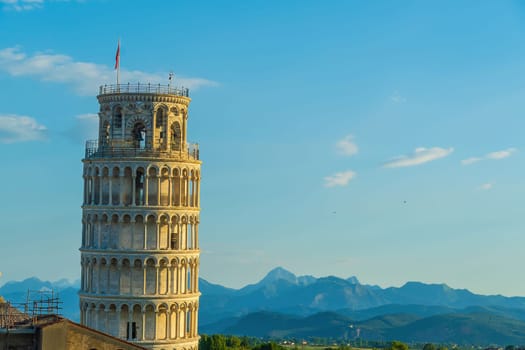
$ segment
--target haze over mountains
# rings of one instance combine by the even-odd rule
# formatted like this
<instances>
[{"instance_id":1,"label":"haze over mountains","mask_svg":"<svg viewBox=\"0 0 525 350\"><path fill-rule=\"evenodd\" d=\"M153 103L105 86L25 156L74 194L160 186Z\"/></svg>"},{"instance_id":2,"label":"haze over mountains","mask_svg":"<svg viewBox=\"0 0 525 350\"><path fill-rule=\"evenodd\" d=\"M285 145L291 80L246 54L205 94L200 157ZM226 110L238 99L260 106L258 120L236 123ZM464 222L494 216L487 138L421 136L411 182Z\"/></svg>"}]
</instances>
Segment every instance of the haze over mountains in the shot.
<instances>
[{"instance_id":1,"label":"haze over mountains","mask_svg":"<svg viewBox=\"0 0 525 350\"><path fill-rule=\"evenodd\" d=\"M399 288L394 287L386 288L360 284L356 276L345 279L331 276L319 278L311 276L297 276L282 268L276 268L256 284L248 285L240 289L232 289L200 279L201 298L199 319L201 333L218 333L267 337L322 337L352 339L359 336L365 339L395 339L410 341L452 342L462 344L525 344L525 297L484 296L475 294L465 289L453 289L444 284L426 284L418 282L409 282ZM49 288L58 291L64 304L63 315L78 321L78 283L56 282L43 282L34 277L21 282L9 282L0 288L0 294L9 300L24 301L27 289Z\"/></svg>"}]
</instances>

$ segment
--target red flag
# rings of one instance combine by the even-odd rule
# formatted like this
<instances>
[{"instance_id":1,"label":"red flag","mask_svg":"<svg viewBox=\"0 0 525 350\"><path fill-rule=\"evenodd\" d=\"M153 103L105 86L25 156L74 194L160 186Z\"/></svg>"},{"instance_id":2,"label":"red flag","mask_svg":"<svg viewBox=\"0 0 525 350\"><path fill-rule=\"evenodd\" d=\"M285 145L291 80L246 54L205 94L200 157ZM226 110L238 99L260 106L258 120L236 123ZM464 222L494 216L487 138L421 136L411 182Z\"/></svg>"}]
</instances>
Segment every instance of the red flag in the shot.
<instances>
[{"instance_id":1,"label":"red flag","mask_svg":"<svg viewBox=\"0 0 525 350\"><path fill-rule=\"evenodd\" d=\"M116 58L115 58L116 60L114 70L115 68L115 70L119 68L120 58L120 41L119 39L116 53Z\"/></svg>"}]
</instances>

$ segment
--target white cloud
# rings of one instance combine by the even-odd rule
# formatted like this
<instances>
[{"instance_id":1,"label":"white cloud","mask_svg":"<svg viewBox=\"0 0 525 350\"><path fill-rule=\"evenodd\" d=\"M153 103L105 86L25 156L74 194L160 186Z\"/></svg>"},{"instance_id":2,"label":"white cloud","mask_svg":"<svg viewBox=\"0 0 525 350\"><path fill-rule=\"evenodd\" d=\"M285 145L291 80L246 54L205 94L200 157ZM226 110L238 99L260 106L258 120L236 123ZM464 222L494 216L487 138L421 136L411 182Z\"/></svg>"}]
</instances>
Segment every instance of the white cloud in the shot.
<instances>
[{"instance_id":1,"label":"white cloud","mask_svg":"<svg viewBox=\"0 0 525 350\"><path fill-rule=\"evenodd\" d=\"M468 158L460 161L464 165L469 165L480 161L484 159L483 158L475 157L470 157L472 158Z\"/></svg>"},{"instance_id":2,"label":"white cloud","mask_svg":"<svg viewBox=\"0 0 525 350\"><path fill-rule=\"evenodd\" d=\"M511 156L516 150L515 148L507 148L509 149L499 151L491 152L486 155L486 158L489 159L497 160L506 158Z\"/></svg>"},{"instance_id":3,"label":"white cloud","mask_svg":"<svg viewBox=\"0 0 525 350\"><path fill-rule=\"evenodd\" d=\"M326 187L345 186L357 175L354 171L348 171L336 173L332 176L328 176L324 178L325 182L324 186Z\"/></svg>"},{"instance_id":4,"label":"white cloud","mask_svg":"<svg viewBox=\"0 0 525 350\"><path fill-rule=\"evenodd\" d=\"M449 155L453 152L453 148L444 149L439 147L427 148L420 147L415 149L414 153L410 155L405 155L399 156L385 163L383 167L389 168L393 168L414 166L422 164L441 158L445 157Z\"/></svg>"},{"instance_id":5,"label":"white cloud","mask_svg":"<svg viewBox=\"0 0 525 350\"><path fill-rule=\"evenodd\" d=\"M493 184L491 183L486 183L479 186L480 191L481 190L489 190L493 188Z\"/></svg>"},{"instance_id":6,"label":"white cloud","mask_svg":"<svg viewBox=\"0 0 525 350\"><path fill-rule=\"evenodd\" d=\"M0 0L0 4L3 4L3 9L6 10L13 10L18 12L23 11L32 10L37 8L41 8L44 2L43 0Z\"/></svg>"},{"instance_id":7,"label":"white cloud","mask_svg":"<svg viewBox=\"0 0 525 350\"><path fill-rule=\"evenodd\" d=\"M491 152L482 157L473 157L465 159L461 161L462 165L468 165L484 160L499 160L510 157L511 155L517 151L517 149L515 148L508 148L508 149L497 151Z\"/></svg>"},{"instance_id":8,"label":"white cloud","mask_svg":"<svg viewBox=\"0 0 525 350\"><path fill-rule=\"evenodd\" d=\"M393 93L390 97L390 101L396 103L402 103L406 102L406 98L400 95L400 94L397 90L393 92Z\"/></svg>"},{"instance_id":9,"label":"white cloud","mask_svg":"<svg viewBox=\"0 0 525 350\"><path fill-rule=\"evenodd\" d=\"M358 147L354 141L353 135L349 135L337 142L336 146L338 150L339 153L343 155L350 156L354 155L358 153Z\"/></svg>"},{"instance_id":10,"label":"white cloud","mask_svg":"<svg viewBox=\"0 0 525 350\"><path fill-rule=\"evenodd\" d=\"M0 143L12 143L21 142L42 140L46 139L47 129L45 126L41 125L34 119L30 117L11 114L7 115L0 115Z\"/></svg>"},{"instance_id":11,"label":"white cloud","mask_svg":"<svg viewBox=\"0 0 525 350\"><path fill-rule=\"evenodd\" d=\"M3 4L3 9L7 11L18 11L16 12L27 11L42 8L45 2L49 3L50 2L69 2L72 0L0 0L0 4ZM78 0L75 2L82 2L85 0Z\"/></svg>"},{"instance_id":12,"label":"white cloud","mask_svg":"<svg viewBox=\"0 0 525 350\"><path fill-rule=\"evenodd\" d=\"M72 86L77 93L83 95L96 95L100 85L113 83L115 75L114 67L90 62L75 61L71 56L52 53L36 53L31 56L21 51L19 47L11 47L0 50L0 72L4 71L12 76L26 76L35 78L39 80L66 84ZM167 84L167 74L151 73L134 70L120 69L121 82L161 84ZM181 85L193 90L206 86L217 86L219 83L203 78L179 77L175 79L175 85Z\"/></svg>"}]
</instances>

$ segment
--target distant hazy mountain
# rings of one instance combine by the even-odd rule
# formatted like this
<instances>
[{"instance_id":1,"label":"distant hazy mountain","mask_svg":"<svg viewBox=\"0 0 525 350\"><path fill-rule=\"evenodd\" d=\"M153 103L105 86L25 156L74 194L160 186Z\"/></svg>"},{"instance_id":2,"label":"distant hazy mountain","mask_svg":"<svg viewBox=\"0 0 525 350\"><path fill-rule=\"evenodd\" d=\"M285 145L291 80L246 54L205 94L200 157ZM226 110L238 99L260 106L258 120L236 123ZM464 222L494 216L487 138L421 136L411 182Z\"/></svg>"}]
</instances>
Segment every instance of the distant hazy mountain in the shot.
<instances>
[{"instance_id":1,"label":"distant hazy mountain","mask_svg":"<svg viewBox=\"0 0 525 350\"><path fill-rule=\"evenodd\" d=\"M390 305L417 305L418 310L415 315L428 316L443 313L451 309L461 309L471 306L495 307L513 309L525 309L525 297L486 296L474 294L464 289L453 289L444 284L426 284L418 282L409 282L399 288L394 287L383 289L376 286L361 285L355 277L344 279L332 276L319 278L308 276L298 277L282 268L276 268L259 282L240 289L219 289L216 284L208 289L205 283L201 284L201 324L212 323L224 318L241 316L255 311L272 311L302 316L324 311L335 311L360 319L370 316L369 312L359 316L359 311ZM386 310L377 309L378 313L372 316L381 315Z\"/></svg>"},{"instance_id":2,"label":"distant hazy mountain","mask_svg":"<svg viewBox=\"0 0 525 350\"><path fill-rule=\"evenodd\" d=\"M260 282L237 289L232 289L200 279L199 285L201 293L199 321L201 331L205 333L225 333L284 336L294 334L298 336L341 336L356 337L349 325L359 325L363 336L371 339L432 340L431 334L436 334L442 340L452 339L459 344L462 336L466 339L463 343L487 344L484 340L517 340L522 339L525 320L525 297L488 296L478 295L464 289L453 289L444 284L426 284L418 282L409 282L399 288L383 288L361 284L355 276L345 279L332 276L317 278L310 276L299 276L279 267L269 272ZM63 280L55 282L41 281L35 277L19 282L9 282L0 288L0 295L11 301L25 301L27 290L52 289L58 292L63 304L63 314L78 322L78 282L73 283ZM461 328L452 330L448 324ZM498 326L488 320L498 320ZM432 333L433 326L436 332Z\"/></svg>"},{"instance_id":3,"label":"distant hazy mountain","mask_svg":"<svg viewBox=\"0 0 525 350\"><path fill-rule=\"evenodd\" d=\"M10 301L16 307L23 311L23 305L21 304L27 302L27 291L53 291L57 293L59 298L62 303L62 314L66 317L78 322L80 314L78 305L79 305L78 297L77 293L80 285L79 281L71 282L65 279L60 280L55 282L43 281L35 277L31 277L22 281L9 281L0 288L0 295L4 297L6 301Z\"/></svg>"}]
</instances>

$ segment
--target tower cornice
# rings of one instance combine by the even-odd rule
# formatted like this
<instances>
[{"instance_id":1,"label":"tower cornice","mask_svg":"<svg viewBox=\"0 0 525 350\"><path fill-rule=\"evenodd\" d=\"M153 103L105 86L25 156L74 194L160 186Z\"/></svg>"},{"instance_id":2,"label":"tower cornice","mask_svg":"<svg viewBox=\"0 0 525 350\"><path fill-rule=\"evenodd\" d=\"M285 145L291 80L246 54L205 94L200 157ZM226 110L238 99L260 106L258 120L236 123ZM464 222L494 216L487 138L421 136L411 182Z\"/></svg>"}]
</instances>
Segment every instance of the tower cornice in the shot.
<instances>
[{"instance_id":1,"label":"tower cornice","mask_svg":"<svg viewBox=\"0 0 525 350\"><path fill-rule=\"evenodd\" d=\"M191 100L189 97L187 97L169 94L141 93L109 93L96 96L99 102L99 103L122 102L135 102L139 101L143 102L164 103L169 103L180 104L188 107Z\"/></svg>"}]
</instances>

